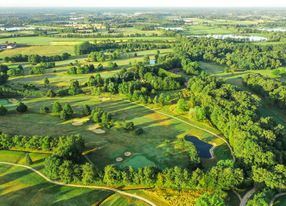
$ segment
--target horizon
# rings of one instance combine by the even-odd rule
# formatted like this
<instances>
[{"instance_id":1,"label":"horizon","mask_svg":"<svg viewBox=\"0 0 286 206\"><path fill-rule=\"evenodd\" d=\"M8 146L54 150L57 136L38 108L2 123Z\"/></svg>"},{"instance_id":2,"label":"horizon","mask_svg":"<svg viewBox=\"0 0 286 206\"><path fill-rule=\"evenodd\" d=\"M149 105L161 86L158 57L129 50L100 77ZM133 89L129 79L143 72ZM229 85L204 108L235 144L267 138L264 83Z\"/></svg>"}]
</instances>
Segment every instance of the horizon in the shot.
<instances>
[{"instance_id":1,"label":"horizon","mask_svg":"<svg viewBox=\"0 0 286 206\"><path fill-rule=\"evenodd\" d=\"M237 1L229 0L231 1L219 0L203 0L199 1L191 0L179 0L175 2L168 0L169 1L160 0L153 2L152 1L144 2L137 0L121 0L120 2L116 0L106 0L103 2L96 2L88 0L60 0L62 1L50 0L49 2L45 1L29 0L21 1L23 0L11 0L7 2L0 2L0 7L3 8L166 8L228 8L282 8L280 7L286 8L286 2L281 0L275 0L271 1L263 0L262 1L256 0L245 0Z\"/></svg>"}]
</instances>

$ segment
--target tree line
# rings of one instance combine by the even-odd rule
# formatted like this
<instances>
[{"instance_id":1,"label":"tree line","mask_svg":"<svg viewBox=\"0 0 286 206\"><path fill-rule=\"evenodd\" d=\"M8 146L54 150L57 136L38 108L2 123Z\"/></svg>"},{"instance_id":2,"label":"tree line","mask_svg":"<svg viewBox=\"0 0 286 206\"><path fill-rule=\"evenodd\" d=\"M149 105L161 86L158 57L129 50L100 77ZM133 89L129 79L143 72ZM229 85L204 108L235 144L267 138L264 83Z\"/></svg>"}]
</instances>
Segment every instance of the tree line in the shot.
<instances>
[{"instance_id":1,"label":"tree line","mask_svg":"<svg viewBox=\"0 0 286 206\"><path fill-rule=\"evenodd\" d=\"M261 104L261 102L250 93L245 91L241 91L229 84L227 84L213 77L203 75L189 79L188 86L190 91L190 95L195 97L195 104L205 108L207 118L211 121L214 126L219 129L228 140L236 156L244 169L253 174L253 180L256 182L263 182L267 185L268 178L267 173L255 176L256 172L266 170L273 171L272 175L277 178L271 179L272 187L281 188L280 177L285 177L285 171L281 165L285 164L286 160L286 154L285 149L286 143L285 138L285 130L283 126L275 122L273 118L269 117L262 117L258 111ZM274 168L282 168L282 172Z\"/></svg>"},{"instance_id":2,"label":"tree line","mask_svg":"<svg viewBox=\"0 0 286 206\"><path fill-rule=\"evenodd\" d=\"M60 55L48 56L43 56L35 54L29 55L17 54L13 56L7 57L4 58L4 61L7 62L28 62L32 64L37 64L43 62L50 62L61 61L69 59L71 55L68 53L64 53Z\"/></svg>"},{"instance_id":3,"label":"tree line","mask_svg":"<svg viewBox=\"0 0 286 206\"><path fill-rule=\"evenodd\" d=\"M270 100L273 104L277 105L282 109L286 108L286 85L285 85L281 82L272 78L265 77L260 74L249 74L243 77L243 83L252 90L257 93Z\"/></svg>"},{"instance_id":4,"label":"tree line","mask_svg":"<svg viewBox=\"0 0 286 206\"><path fill-rule=\"evenodd\" d=\"M183 56L187 55L192 61L207 61L214 62L218 64L226 65L230 68L234 70L251 70L270 69L274 69L286 64L286 57L285 53L286 49L280 45L264 45L264 46L247 43L242 44L209 38L181 38L175 46L175 51L179 56Z\"/></svg>"},{"instance_id":5,"label":"tree line","mask_svg":"<svg viewBox=\"0 0 286 206\"><path fill-rule=\"evenodd\" d=\"M89 54L92 52L106 51L110 51L118 49L125 49L126 52L131 52L143 50L160 49L164 49L169 48L171 47L170 43L164 43L158 42L160 43L155 42L137 41L133 41L127 40L129 41L115 42L112 41L108 42L101 42L91 43L87 41L79 44L75 46L75 54L78 55Z\"/></svg>"}]
</instances>

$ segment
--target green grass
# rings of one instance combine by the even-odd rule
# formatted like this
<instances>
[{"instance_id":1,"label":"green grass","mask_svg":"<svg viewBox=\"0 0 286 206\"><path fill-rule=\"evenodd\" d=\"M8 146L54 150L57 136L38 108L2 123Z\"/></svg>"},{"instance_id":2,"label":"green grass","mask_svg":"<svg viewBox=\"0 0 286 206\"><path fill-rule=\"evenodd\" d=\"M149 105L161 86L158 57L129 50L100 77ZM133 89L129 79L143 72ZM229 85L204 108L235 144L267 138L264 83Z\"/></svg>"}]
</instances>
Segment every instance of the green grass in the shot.
<instances>
[{"instance_id":1,"label":"green grass","mask_svg":"<svg viewBox=\"0 0 286 206\"><path fill-rule=\"evenodd\" d=\"M56 62L56 67L51 69L46 70L46 73L42 75L28 75L28 71L26 76L11 77L9 83L15 85L19 84L32 83L40 86L44 86L44 78L48 78L51 86L67 86L71 80L77 80L81 83L85 83L91 75L95 75L95 73L89 74L84 74L70 75L66 73L69 67L69 63L73 62L76 60L84 64L88 64L93 63L91 64L97 65L100 63L107 68L105 71L100 72L102 77L109 77L113 75L118 71L114 70L107 69L108 61L102 62L87 62L87 60L84 56L82 57L78 57L74 59ZM121 59L115 60L112 62L116 62L120 68L129 67L129 63L133 64L136 62L142 61L145 55L155 55L158 50L148 50L142 51L137 52L138 57L130 57L132 58L125 57ZM171 49L161 49L160 52L162 54L166 54L172 51ZM130 55L135 56L131 52Z\"/></svg>"},{"instance_id":2,"label":"green grass","mask_svg":"<svg viewBox=\"0 0 286 206\"><path fill-rule=\"evenodd\" d=\"M108 95L95 96L81 95L71 97L59 98L39 98L25 99L24 101L30 109L28 113L24 114L18 114L14 112L15 107L14 103L9 105L10 114L0 119L0 131L8 133L28 135L47 135L56 136L64 134L81 134L84 138L87 144L88 149L99 148L88 155L98 167L102 168L108 164L114 164L117 157L122 156L124 152L129 151L135 154L139 154L162 168L178 165L184 167L188 165L188 157L186 153L178 151L175 144L177 137L187 134L194 135L208 142L215 141L222 141L218 139L216 140L211 135L179 121L154 112L142 106L124 101L119 97ZM57 117L47 114L39 114L40 107L45 105L50 106L54 101L58 101L62 103L70 103L78 114L82 104L96 105L99 106L112 113L115 119L132 121L138 126L143 128L145 132L142 136L137 136L132 132L127 132L114 128L107 130L106 134L96 134L88 130L90 123L80 126L73 126L70 121L63 122ZM146 165L146 160L138 163L137 167ZM127 164L135 164L132 161ZM221 142L216 145L223 144Z\"/></svg>"},{"instance_id":3,"label":"green grass","mask_svg":"<svg viewBox=\"0 0 286 206\"><path fill-rule=\"evenodd\" d=\"M72 54L70 55L74 55L74 47L69 45L61 45L57 46L53 45L38 45L34 46L31 46L21 47L13 49L5 50L1 52L0 53L0 58L2 58L12 56L19 54L28 55L34 54L50 56L55 55L61 55L61 54L66 52Z\"/></svg>"},{"instance_id":4,"label":"green grass","mask_svg":"<svg viewBox=\"0 0 286 206\"><path fill-rule=\"evenodd\" d=\"M111 205L118 206L127 206L125 205L132 206L148 206L149 204L143 202L138 200L133 199L135 198L124 197L124 198L118 194L113 194L113 195L109 197L99 205L102 206L113 206Z\"/></svg>"},{"instance_id":5,"label":"green grass","mask_svg":"<svg viewBox=\"0 0 286 206\"><path fill-rule=\"evenodd\" d=\"M83 189L59 186L47 182L36 174L29 170L11 166L6 166L0 165L0 195L1 199L0 206L15 205L31 206L44 205L53 205L64 206L68 205L72 206L81 205L96 205L113 193L99 190Z\"/></svg>"},{"instance_id":6,"label":"green grass","mask_svg":"<svg viewBox=\"0 0 286 206\"><path fill-rule=\"evenodd\" d=\"M201 25L197 25L187 26L185 33L189 35L195 35L212 34L232 34L237 32L237 31L234 27L230 27L228 28L224 26L209 25L205 25L199 24Z\"/></svg>"},{"instance_id":7,"label":"green grass","mask_svg":"<svg viewBox=\"0 0 286 206\"><path fill-rule=\"evenodd\" d=\"M275 201L274 206L285 206L286 204L286 195L283 196L279 198Z\"/></svg>"},{"instance_id":8,"label":"green grass","mask_svg":"<svg viewBox=\"0 0 286 206\"><path fill-rule=\"evenodd\" d=\"M124 161L118 165L122 168L128 168L130 166L136 169L143 167L150 166L150 167L154 167L156 166L154 162L151 161L144 156L139 154L136 154L131 157L126 157L122 156L124 159Z\"/></svg>"},{"instance_id":9,"label":"green grass","mask_svg":"<svg viewBox=\"0 0 286 206\"><path fill-rule=\"evenodd\" d=\"M8 100L6 99L0 99L0 105L4 105L3 106L10 104Z\"/></svg>"}]
</instances>

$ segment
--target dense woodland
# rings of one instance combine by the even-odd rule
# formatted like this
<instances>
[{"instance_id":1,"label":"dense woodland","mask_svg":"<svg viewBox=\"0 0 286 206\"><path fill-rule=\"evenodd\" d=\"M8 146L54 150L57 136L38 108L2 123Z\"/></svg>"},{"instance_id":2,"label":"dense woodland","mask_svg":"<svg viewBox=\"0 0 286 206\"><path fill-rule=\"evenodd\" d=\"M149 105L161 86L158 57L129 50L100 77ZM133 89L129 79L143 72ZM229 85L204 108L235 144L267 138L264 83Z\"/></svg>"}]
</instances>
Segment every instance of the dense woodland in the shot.
<instances>
[{"instance_id":1,"label":"dense woodland","mask_svg":"<svg viewBox=\"0 0 286 206\"><path fill-rule=\"evenodd\" d=\"M182 56L186 55L193 61L207 61L214 62L220 64L227 65L230 69L237 70L251 70L270 69L274 69L286 64L285 48L283 46L277 45L262 46L256 45L249 43L240 44L226 41L209 38L182 38L176 46L176 53Z\"/></svg>"},{"instance_id":2,"label":"dense woodland","mask_svg":"<svg viewBox=\"0 0 286 206\"><path fill-rule=\"evenodd\" d=\"M281 82L274 79L265 77L259 74L249 74L244 77L243 81L245 85L258 94L270 100L271 103L277 105L282 109L286 108L286 85L285 85Z\"/></svg>"}]
</instances>

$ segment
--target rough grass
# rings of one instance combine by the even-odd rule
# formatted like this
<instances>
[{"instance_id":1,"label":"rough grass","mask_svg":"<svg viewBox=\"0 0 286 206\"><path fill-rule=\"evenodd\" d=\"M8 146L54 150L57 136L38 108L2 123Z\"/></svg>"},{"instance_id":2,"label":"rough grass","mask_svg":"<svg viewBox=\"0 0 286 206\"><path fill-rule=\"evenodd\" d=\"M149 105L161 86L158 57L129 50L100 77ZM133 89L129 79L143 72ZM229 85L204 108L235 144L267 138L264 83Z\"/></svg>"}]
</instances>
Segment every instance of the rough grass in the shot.
<instances>
[{"instance_id":1,"label":"rough grass","mask_svg":"<svg viewBox=\"0 0 286 206\"><path fill-rule=\"evenodd\" d=\"M72 206L83 205L97 205L112 193L107 191L74 188L59 186L46 182L45 180L29 170L16 167L0 165L0 195L1 199L0 206L15 205L19 205L19 203L24 206L51 205L65 206L68 205Z\"/></svg>"}]
</instances>

